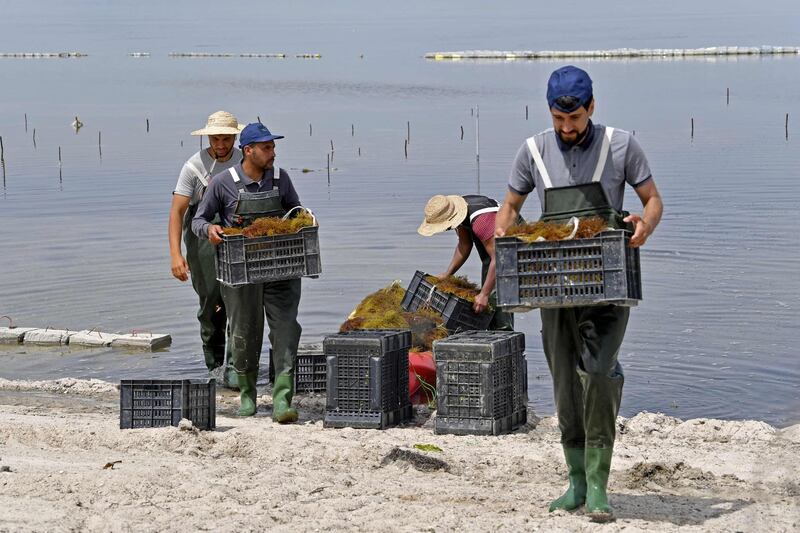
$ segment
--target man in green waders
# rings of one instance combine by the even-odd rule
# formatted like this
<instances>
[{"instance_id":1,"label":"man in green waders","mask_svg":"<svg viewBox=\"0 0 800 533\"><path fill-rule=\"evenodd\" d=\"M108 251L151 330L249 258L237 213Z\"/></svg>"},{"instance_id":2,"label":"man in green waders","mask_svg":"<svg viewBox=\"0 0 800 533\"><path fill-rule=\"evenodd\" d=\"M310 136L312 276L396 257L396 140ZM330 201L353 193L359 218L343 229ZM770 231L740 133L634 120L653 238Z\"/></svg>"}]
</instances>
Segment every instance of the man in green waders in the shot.
<instances>
[{"instance_id":1,"label":"man in green waders","mask_svg":"<svg viewBox=\"0 0 800 533\"><path fill-rule=\"evenodd\" d=\"M168 229L172 275L180 281L186 281L191 276L192 285L199 299L198 319L205 363L210 373L226 386L238 388L236 376L230 363L230 352L226 369L226 329L227 317L215 271L215 248L205 239L199 239L191 230L191 221L213 175L241 162L242 152L234 146L236 137L243 127L231 113L219 111L209 116L205 128L190 132L194 136L208 135L209 147L194 154L183 166L173 193ZM186 257L181 252L181 232L186 250Z\"/></svg>"},{"instance_id":2,"label":"man in green waders","mask_svg":"<svg viewBox=\"0 0 800 533\"><path fill-rule=\"evenodd\" d=\"M282 423L295 422L299 415L291 405L294 389L294 367L301 330L297 317L301 291L301 279L296 279L245 285L234 288L221 284L221 293L228 316L230 332L229 341L240 390L240 416L253 416L256 412L256 388L263 337L265 314L267 320L276 376L273 388L273 420ZM300 205L300 201L287 172L275 166L275 140L284 137L272 134L262 123L253 123L246 126L240 134L240 147L243 153L243 161L214 177L192 222L192 229L196 235L206 238L214 245L220 244L223 227L247 225L256 218L266 216L283 216L291 209ZM215 217L219 217L220 223L213 223Z\"/></svg>"},{"instance_id":3,"label":"man in green waders","mask_svg":"<svg viewBox=\"0 0 800 533\"><path fill-rule=\"evenodd\" d=\"M477 251L482 264L481 273L481 290L475 298L473 309L474 313L483 313L489 305L496 306L495 282L496 283L494 241L495 218L500 206L496 200L481 195L435 195L427 203L424 210L424 220L417 230L420 235L429 236L455 228L458 240L452 260L444 272L436 276L441 279L454 274L463 266L471 253L473 246ZM489 330L514 330L513 314L497 309L489 326Z\"/></svg>"},{"instance_id":4,"label":"man in green waders","mask_svg":"<svg viewBox=\"0 0 800 533\"><path fill-rule=\"evenodd\" d=\"M644 153L635 138L629 132L591 123L595 106L591 80L586 72L573 66L566 66L553 72L548 82L547 95L553 127L527 139L518 152L511 173L505 201L497 217L495 234L502 237L516 219L529 193L535 189L543 208L542 219L561 220L576 216L601 215L616 227L626 224L633 228L630 246L642 246L660 221L663 205ZM573 510L585 504L587 514L598 522L614 519L607 497L607 486L615 435L615 425L621 399L624 376L617 359L628 321L629 308L610 305L541 309L543 346L553 380L555 401L564 453L568 467L569 489L549 506L551 511L558 509ZM624 216L621 212L626 183L634 188L644 207L642 214Z\"/></svg>"}]
</instances>

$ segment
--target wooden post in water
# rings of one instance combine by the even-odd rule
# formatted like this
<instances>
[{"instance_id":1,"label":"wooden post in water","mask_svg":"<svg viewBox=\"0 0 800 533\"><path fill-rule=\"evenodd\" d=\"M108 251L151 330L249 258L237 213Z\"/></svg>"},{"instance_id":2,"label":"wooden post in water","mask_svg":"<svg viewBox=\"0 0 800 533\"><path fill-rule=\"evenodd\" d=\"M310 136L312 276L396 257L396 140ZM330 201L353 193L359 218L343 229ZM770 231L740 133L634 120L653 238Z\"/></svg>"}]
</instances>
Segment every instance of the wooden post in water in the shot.
<instances>
[{"instance_id":1,"label":"wooden post in water","mask_svg":"<svg viewBox=\"0 0 800 533\"><path fill-rule=\"evenodd\" d=\"M27 113L24 114L25 129L26 133L28 130L28 124L27 117Z\"/></svg>"},{"instance_id":2,"label":"wooden post in water","mask_svg":"<svg viewBox=\"0 0 800 533\"><path fill-rule=\"evenodd\" d=\"M693 138L694 128L694 120L692 116L691 121L691 134L690 132L691 138Z\"/></svg>"},{"instance_id":3,"label":"wooden post in water","mask_svg":"<svg viewBox=\"0 0 800 533\"><path fill-rule=\"evenodd\" d=\"M59 167L61 167L62 163L62 159L61 148L59 145L58 150L58 155Z\"/></svg>"},{"instance_id":4,"label":"wooden post in water","mask_svg":"<svg viewBox=\"0 0 800 533\"><path fill-rule=\"evenodd\" d=\"M787 112L785 115L785 139L788 140L788 121L789 115Z\"/></svg>"},{"instance_id":5,"label":"wooden post in water","mask_svg":"<svg viewBox=\"0 0 800 533\"><path fill-rule=\"evenodd\" d=\"M0 161L4 161L4 149L3 145L2 136L0 136Z\"/></svg>"},{"instance_id":6,"label":"wooden post in water","mask_svg":"<svg viewBox=\"0 0 800 533\"><path fill-rule=\"evenodd\" d=\"M404 141L404 153L406 160L408 156L408 141L406 138Z\"/></svg>"},{"instance_id":7,"label":"wooden post in water","mask_svg":"<svg viewBox=\"0 0 800 533\"><path fill-rule=\"evenodd\" d=\"M462 124L460 127L461 133L460 140L462 140L463 142L464 132L464 128Z\"/></svg>"},{"instance_id":8,"label":"wooden post in water","mask_svg":"<svg viewBox=\"0 0 800 533\"><path fill-rule=\"evenodd\" d=\"M312 125L313 124L309 123L309 136L312 136Z\"/></svg>"},{"instance_id":9,"label":"wooden post in water","mask_svg":"<svg viewBox=\"0 0 800 533\"><path fill-rule=\"evenodd\" d=\"M351 137L354 137L354 124L351 124Z\"/></svg>"},{"instance_id":10,"label":"wooden post in water","mask_svg":"<svg viewBox=\"0 0 800 533\"><path fill-rule=\"evenodd\" d=\"M33 128L32 138L34 147L36 150L36 128Z\"/></svg>"},{"instance_id":11,"label":"wooden post in water","mask_svg":"<svg viewBox=\"0 0 800 533\"><path fill-rule=\"evenodd\" d=\"M327 155L327 178L328 186L330 186L330 182L331 162L331 155L329 152Z\"/></svg>"},{"instance_id":12,"label":"wooden post in water","mask_svg":"<svg viewBox=\"0 0 800 533\"><path fill-rule=\"evenodd\" d=\"M262 122L259 115L257 115L257 120L260 124Z\"/></svg>"},{"instance_id":13,"label":"wooden post in water","mask_svg":"<svg viewBox=\"0 0 800 533\"><path fill-rule=\"evenodd\" d=\"M407 124L407 141L410 145L410 121L408 121Z\"/></svg>"},{"instance_id":14,"label":"wooden post in water","mask_svg":"<svg viewBox=\"0 0 800 533\"><path fill-rule=\"evenodd\" d=\"M102 158L102 154L101 137L101 131L98 131L98 144L99 154L100 158Z\"/></svg>"},{"instance_id":15,"label":"wooden post in water","mask_svg":"<svg viewBox=\"0 0 800 533\"><path fill-rule=\"evenodd\" d=\"M526 122L529 118L529 114L528 105L526 105L525 108L525 116Z\"/></svg>"},{"instance_id":16,"label":"wooden post in water","mask_svg":"<svg viewBox=\"0 0 800 533\"><path fill-rule=\"evenodd\" d=\"M729 105L730 99L730 89L728 88L726 88L726 105Z\"/></svg>"},{"instance_id":17,"label":"wooden post in water","mask_svg":"<svg viewBox=\"0 0 800 533\"><path fill-rule=\"evenodd\" d=\"M146 118L146 130L149 134L149 118Z\"/></svg>"},{"instance_id":18,"label":"wooden post in water","mask_svg":"<svg viewBox=\"0 0 800 533\"><path fill-rule=\"evenodd\" d=\"M361 154L361 149L362 148L358 147L358 155L360 158Z\"/></svg>"}]
</instances>

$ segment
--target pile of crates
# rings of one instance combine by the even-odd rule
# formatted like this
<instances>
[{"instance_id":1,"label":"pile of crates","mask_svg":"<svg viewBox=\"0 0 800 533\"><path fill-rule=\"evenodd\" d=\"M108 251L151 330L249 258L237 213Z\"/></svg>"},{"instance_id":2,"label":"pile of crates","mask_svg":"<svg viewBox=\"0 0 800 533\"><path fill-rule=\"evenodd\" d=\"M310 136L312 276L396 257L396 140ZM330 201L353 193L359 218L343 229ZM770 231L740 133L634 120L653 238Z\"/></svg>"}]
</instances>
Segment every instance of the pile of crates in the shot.
<instances>
[{"instance_id":1,"label":"pile of crates","mask_svg":"<svg viewBox=\"0 0 800 533\"><path fill-rule=\"evenodd\" d=\"M518 332L496 331L470 331L461 333L434 342L433 349L436 362L437 382L437 411L433 426L436 434L498 435L509 432L527 422L527 368L524 355L525 343L524 333Z\"/></svg>"},{"instance_id":2,"label":"pile of crates","mask_svg":"<svg viewBox=\"0 0 800 533\"><path fill-rule=\"evenodd\" d=\"M409 312L415 311L421 307L428 307L442 316L444 325L450 332L454 332L470 330L485 330L489 325L493 317L493 313L487 312L476 314L472 308L473 304L467 300L439 290L431 283L424 278L429 275L417 270L408 287L401 305L404 310Z\"/></svg>"},{"instance_id":3,"label":"pile of crates","mask_svg":"<svg viewBox=\"0 0 800 533\"><path fill-rule=\"evenodd\" d=\"M324 427L346 427L383 429L411 418L413 413L409 398L408 379L408 352L411 342L411 333L407 330L358 330L327 336L322 343L327 362L327 393L326 408L323 423Z\"/></svg>"},{"instance_id":4,"label":"pile of crates","mask_svg":"<svg viewBox=\"0 0 800 533\"><path fill-rule=\"evenodd\" d=\"M181 419L189 419L197 429L210 430L215 429L216 403L216 383L214 379L192 380L160 380L121 380L120 385L120 429L178 426Z\"/></svg>"},{"instance_id":5,"label":"pile of crates","mask_svg":"<svg viewBox=\"0 0 800 533\"><path fill-rule=\"evenodd\" d=\"M221 283L233 287L249 284L284 280L308 276L313 277L318 276L322 271L320 254L318 226L302 228L298 233L281 235L256 237L246 237L242 235L225 235L222 242L216 248L216 266L217 278Z\"/></svg>"},{"instance_id":6,"label":"pile of crates","mask_svg":"<svg viewBox=\"0 0 800 533\"><path fill-rule=\"evenodd\" d=\"M639 249L629 247L631 233L625 230L607 230L592 238L556 241L547 241L526 243L514 237L497 238L495 243L498 305L505 310L517 312L538 308L565 307L607 304L635 306L642 297Z\"/></svg>"}]
</instances>

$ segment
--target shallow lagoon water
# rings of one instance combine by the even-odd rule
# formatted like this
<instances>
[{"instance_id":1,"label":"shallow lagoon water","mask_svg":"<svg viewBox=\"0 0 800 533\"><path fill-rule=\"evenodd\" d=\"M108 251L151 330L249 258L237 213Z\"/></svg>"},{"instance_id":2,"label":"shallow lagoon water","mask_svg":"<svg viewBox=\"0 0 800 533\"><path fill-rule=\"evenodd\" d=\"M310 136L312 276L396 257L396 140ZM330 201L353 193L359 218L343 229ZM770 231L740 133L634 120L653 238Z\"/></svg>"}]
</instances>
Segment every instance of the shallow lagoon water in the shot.
<instances>
[{"instance_id":1,"label":"shallow lagoon water","mask_svg":"<svg viewBox=\"0 0 800 533\"><path fill-rule=\"evenodd\" d=\"M793 46L800 8L790 1L757 8L729 2L697 6L684 2L657 14L631 1L603 11L588 4L578 17L579 37L559 31L555 15L534 13L520 1L497 13L466 2L457 10L411 2L403 10L352 3L336 8L320 2L298 2L267 15L240 18L233 40L198 16L207 3L106 7L97 2L43 2L31 7L6 6L0 26L0 51L80 50L88 58L51 60L1 59L0 126L6 165L0 207L5 230L0 236L0 314L12 315L16 324L121 331L133 329L172 333L172 348L152 354L103 349L1 347L0 376L13 379L171 377L204 376L191 287L171 278L166 237L167 211L179 167L199 146L199 139L188 135L215 109L228 109L245 122L259 118L287 137L278 144L278 164L289 169L302 200L320 217L324 275L304 282L301 315L305 341L315 341L334 331L363 296L397 278L407 284L416 269L436 271L448 263L455 242L450 234L425 239L415 234L424 203L434 193L476 193L502 198L513 155L526 137L549 126L544 100L545 78L561 62L503 61L432 62L420 56L434 50L483 48L565 49L775 44ZM758 418L780 426L800 420L800 372L794 342L800 304L800 238L796 229L800 159L800 57L574 61L593 75L597 100L596 121L634 131L647 153L666 206L663 222L642 252L644 300L634 311L620 357L627 374L622 415L650 409L681 417ZM531 403L541 413L553 412L550 382L541 349L538 313L517 314L518 328L526 333ZM287 52L287 59L226 58L193 59L169 58L171 51ZM480 108L480 165L475 164L475 106ZM324 170L331 139L335 147L330 187ZM539 213L533 197L522 212L531 219ZM480 274L474 257L465 270L475 280ZM76 114L86 125L76 134L69 126ZM629 190L625 207L636 211L639 202ZM300 52L321 52L321 59L296 59ZM128 57L134 50L151 52L149 59ZM402 148L411 122L408 159ZM790 115L788 140L783 124L786 112ZM102 131L102 159L97 148L98 131Z\"/></svg>"}]
</instances>

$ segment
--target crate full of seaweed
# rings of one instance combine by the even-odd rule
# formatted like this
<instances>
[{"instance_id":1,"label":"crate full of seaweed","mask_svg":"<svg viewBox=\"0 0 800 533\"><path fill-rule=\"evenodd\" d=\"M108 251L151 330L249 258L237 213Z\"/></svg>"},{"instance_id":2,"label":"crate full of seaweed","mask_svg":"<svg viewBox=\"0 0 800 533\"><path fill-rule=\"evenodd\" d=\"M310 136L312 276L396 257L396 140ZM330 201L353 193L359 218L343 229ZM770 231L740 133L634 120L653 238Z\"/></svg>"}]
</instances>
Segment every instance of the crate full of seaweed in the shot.
<instances>
[{"instance_id":1,"label":"crate full of seaweed","mask_svg":"<svg viewBox=\"0 0 800 533\"><path fill-rule=\"evenodd\" d=\"M234 287L250 284L268 282L305 277L316 277L322 272L321 264L318 227L311 212L304 211L293 218L266 217L258 218L250 225L244 228L224 228L223 242L216 247L216 265L217 279L223 284Z\"/></svg>"},{"instance_id":2,"label":"crate full of seaweed","mask_svg":"<svg viewBox=\"0 0 800 533\"><path fill-rule=\"evenodd\" d=\"M456 276L440 279L417 270L409 285L402 302L402 308L406 311L415 311L419 309L430 309L442 316L445 328L451 332L471 330L486 330L494 315L494 310L490 308L481 313L474 313L473 306L475 297L479 289L463 277Z\"/></svg>"},{"instance_id":3,"label":"crate full of seaweed","mask_svg":"<svg viewBox=\"0 0 800 533\"><path fill-rule=\"evenodd\" d=\"M504 237L495 239L498 305L507 310L517 312L538 308L550 308L608 304L635 306L642 298L641 275L639 249L629 247L631 233L624 229L609 229L604 219L597 217L587 217L579 219L574 218L567 222L543 221L511 227Z\"/></svg>"}]
</instances>

